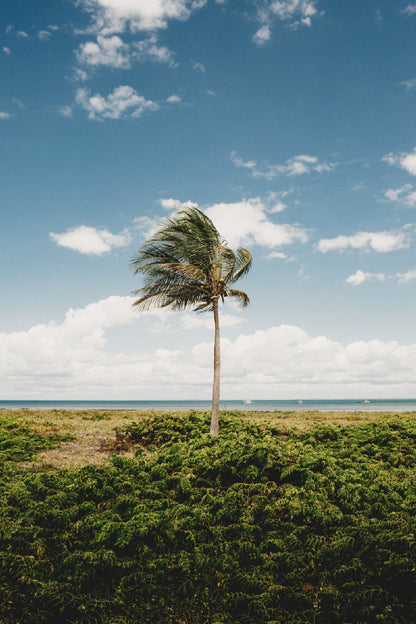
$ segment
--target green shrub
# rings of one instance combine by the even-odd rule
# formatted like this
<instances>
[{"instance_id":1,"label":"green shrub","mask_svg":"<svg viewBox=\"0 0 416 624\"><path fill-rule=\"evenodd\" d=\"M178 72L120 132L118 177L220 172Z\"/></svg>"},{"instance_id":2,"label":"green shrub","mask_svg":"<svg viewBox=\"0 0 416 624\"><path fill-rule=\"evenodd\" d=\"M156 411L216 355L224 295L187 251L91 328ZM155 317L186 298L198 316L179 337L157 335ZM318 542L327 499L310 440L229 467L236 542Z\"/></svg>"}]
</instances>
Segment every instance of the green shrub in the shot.
<instances>
[{"instance_id":1,"label":"green shrub","mask_svg":"<svg viewBox=\"0 0 416 624\"><path fill-rule=\"evenodd\" d=\"M32 624L93 624L215 624L355 624L364 623L413 624L416 620L416 560L415 425L410 419L351 428L319 426L309 433L282 438L277 431L242 422L238 416L223 416L221 437L215 440L206 435L209 416L192 413L187 417L158 416L146 422L132 423L125 431L138 446L154 449L152 454L139 452L134 459L115 457L105 466L56 471L10 469L1 484L0 549L0 622ZM14 434L11 427L7 430L18 446L33 437L29 430ZM29 443L32 457L38 442L36 437ZM8 462L26 455L16 452Z\"/></svg>"}]
</instances>

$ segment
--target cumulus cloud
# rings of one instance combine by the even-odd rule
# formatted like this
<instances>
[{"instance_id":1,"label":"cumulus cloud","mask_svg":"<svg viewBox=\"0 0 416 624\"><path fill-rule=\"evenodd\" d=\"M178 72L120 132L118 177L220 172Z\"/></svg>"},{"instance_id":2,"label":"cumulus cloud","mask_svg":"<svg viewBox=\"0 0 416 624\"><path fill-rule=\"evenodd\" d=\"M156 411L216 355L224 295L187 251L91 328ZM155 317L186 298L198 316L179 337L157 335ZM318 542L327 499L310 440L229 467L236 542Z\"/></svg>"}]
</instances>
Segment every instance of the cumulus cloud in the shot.
<instances>
[{"instance_id":1,"label":"cumulus cloud","mask_svg":"<svg viewBox=\"0 0 416 624\"><path fill-rule=\"evenodd\" d=\"M400 12L403 14L409 16L416 14L416 4L409 4Z\"/></svg>"},{"instance_id":2,"label":"cumulus cloud","mask_svg":"<svg viewBox=\"0 0 416 624\"><path fill-rule=\"evenodd\" d=\"M282 252L272 252L267 256L269 260L270 259L281 259L285 260L288 259L288 255Z\"/></svg>"},{"instance_id":3,"label":"cumulus cloud","mask_svg":"<svg viewBox=\"0 0 416 624\"><path fill-rule=\"evenodd\" d=\"M410 90L416 87L416 78L414 78L404 81L401 82L400 85L405 87L407 89L405 90Z\"/></svg>"},{"instance_id":4,"label":"cumulus cloud","mask_svg":"<svg viewBox=\"0 0 416 624\"><path fill-rule=\"evenodd\" d=\"M10 55L11 53L11 51L9 47L5 46L2 47L2 52L7 55Z\"/></svg>"},{"instance_id":5,"label":"cumulus cloud","mask_svg":"<svg viewBox=\"0 0 416 624\"><path fill-rule=\"evenodd\" d=\"M37 34L37 37L42 41L48 41L52 36L52 35L51 31L47 30L39 30Z\"/></svg>"},{"instance_id":6,"label":"cumulus cloud","mask_svg":"<svg viewBox=\"0 0 416 624\"><path fill-rule=\"evenodd\" d=\"M397 273L396 275L399 281L399 283L404 283L412 281L416 279L416 269L412 269L414 270L408 270L407 272L403 273Z\"/></svg>"},{"instance_id":7,"label":"cumulus cloud","mask_svg":"<svg viewBox=\"0 0 416 624\"><path fill-rule=\"evenodd\" d=\"M271 30L269 25L268 24L264 24L264 25L260 27L256 33L254 34L252 38L254 42L258 45L263 45L268 42L271 38Z\"/></svg>"},{"instance_id":8,"label":"cumulus cloud","mask_svg":"<svg viewBox=\"0 0 416 624\"><path fill-rule=\"evenodd\" d=\"M397 166L403 169L412 175L416 175L416 148L414 148L412 152L406 153L398 153L400 154L389 153L384 156L382 160L391 166Z\"/></svg>"},{"instance_id":9,"label":"cumulus cloud","mask_svg":"<svg viewBox=\"0 0 416 624\"><path fill-rule=\"evenodd\" d=\"M154 321L166 324L166 314L159 311L137 313L132 309L133 297L118 297L114 296L68 312L62 322L52 322L31 327L27 331L0 333L0 371L3 381L3 398L78 399L176 399L208 399L211 391L213 346L211 341L198 343L190 348L182 346L176 349L160 348L157 343L150 351L143 346L143 338ZM352 398L361 396L396 397L412 396L415 392L416 344L401 345L394 341L384 342L379 340L359 341L345 345L321 335L313 336L297 326L281 325L246 335L242 334L233 340L225 337L222 341L222 397L227 398L326 398ZM141 348L127 352L117 347L112 329L117 326L124 327ZM181 314L177 313L168 318L179 328L193 327L189 320L179 322ZM195 315L197 320L204 316Z\"/></svg>"},{"instance_id":10,"label":"cumulus cloud","mask_svg":"<svg viewBox=\"0 0 416 624\"><path fill-rule=\"evenodd\" d=\"M96 67L101 65L116 68L129 68L131 62L130 47L122 41L120 37L115 35L110 37L104 37L99 35L96 42L87 42L81 45L77 53L78 62L82 64L88 65Z\"/></svg>"},{"instance_id":11,"label":"cumulus cloud","mask_svg":"<svg viewBox=\"0 0 416 624\"><path fill-rule=\"evenodd\" d=\"M233 203L219 203L209 207L205 211L224 237L232 247L259 245L270 249L299 242L303 243L307 241L309 237L308 231L297 225L275 223L268 217L268 205L258 197Z\"/></svg>"},{"instance_id":12,"label":"cumulus cloud","mask_svg":"<svg viewBox=\"0 0 416 624\"><path fill-rule=\"evenodd\" d=\"M0 120L5 120L10 118L11 116L11 114L7 112L3 111L0 111Z\"/></svg>"},{"instance_id":13,"label":"cumulus cloud","mask_svg":"<svg viewBox=\"0 0 416 624\"><path fill-rule=\"evenodd\" d=\"M325 253L329 251L337 251L342 252L348 249L369 251L370 250L383 253L389 252L408 247L409 241L405 233L401 232L394 232L382 231L380 232L359 232L351 236L342 235L329 239L322 239L317 243L317 248L320 252Z\"/></svg>"},{"instance_id":14,"label":"cumulus cloud","mask_svg":"<svg viewBox=\"0 0 416 624\"><path fill-rule=\"evenodd\" d=\"M206 73L206 69L204 65L202 63L198 62L193 62L192 64L192 68L196 71L198 71L202 73Z\"/></svg>"},{"instance_id":15,"label":"cumulus cloud","mask_svg":"<svg viewBox=\"0 0 416 624\"><path fill-rule=\"evenodd\" d=\"M316 6L317 0L273 0L268 3L268 10L282 20L291 20L295 17L303 21L306 25L310 25L310 18L318 14Z\"/></svg>"},{"instance_id":16,"label":"cumulus cloud","mask_svg":"<svg viewBox=\"0 0 416 624\"><path fill-rule=\"evenodd\" d=\"M186 329L199 329L203 328L214 331L214 324L212 315L208 314L197 314L190 312L192 313L185 313L181 318L181 325ZM221 312L220 313L220 324L222 328L233 327L243 322L244 319L238 316Z\"/></svg>"},{"instance_id":17,"label":"cumulus cloud","mask_svg":"<svg viewBox=\"0 0 416 624\"><path fill-rule=\"evenodd\" d=\"M71 106L67 105L64 106L59 108L58 111L62 116L67 117L72 117L73 111Z\"/></svg>"},{"instance_id":18,"label":"cumulus cloud","mask_svg":"<svg viewBox=\"0 0 416 624\"><path fill-rule=\"evenodd\" d=\"M384 197L391 202L400 203L408 207L412 207L416 206L416 191L413 190L413 186L410 184L406 184L396 189L389 189L384 192Z\"/></svg>"},{"instance_id":19,"label":"cumulus cloud","mask_svg":"<svg viewBox=\"0 0 416 624\"><path fill-rule=\"evenodd\" d=\"M233 342L227 341L223 351L226 382L238 384L238 376L245 382L239 387L263 387L263 397L274 393L287 396L344 396L359 396L362 388L372 389L379 397L383 392L390 397L397 388L414 385L411 371L406 368L406 357L410 357L409 367L416 363L416 344L405 347L393 342L387 343L377 340L355 342L345 346L324 336L310 336L301 328L283 325L254 333L248 336L240 336ZM233 371L231 367L233 364L240 367ZM255 396L254 390L249 396Z\"/></svg>"},{"instance_id":20,"label":"cumulus cloud","mask_svg":"<svg viewBox=\"0 0 416 624\"><path fill-rule=\"evenodd\" d=\"M94 119L101 120L105 118L116 119L127 117L139 117L145 110L154 111L159 109L159 105L151 100L147 100L142 96L138 94L136 90L129 86L126 85L115 88L107 97L97 94L91 96L89 90L85 88L81 88L77 90L75 99L77 104L86 110L90 119Z\"/></svg>"},{"instance_id":21,"label":"cumulus cloud","mask_svg":"<svg viewBox=\"0 0 416 624\"><path fill-rule=\"evenodd\" d=\"M163 198L159 200L159 202L164 209L171 211L175 211L179 209L183 204L180 200L171 198Z\"/></svg>"},{"instance_id":22,"label":"cumulus cloud","mask_svg":"<svg viewBox=\"0 0 416 624\"><path fill-rule=\"evenodd\" d=\"M172 66L175 65L173 52L165 46L159 44L157 37L154 34L143 40L132 44L132 58L141 62L146 61L150 61L163 63L167 63Z\"/></svg>"},{"instance_id":23,"label":"cumulus cloud","mask_svg":"<svg viewBox=\"0 0 416 624\"><path fill-rule=\"evenodd\" d=\"M134 219L133 224L134 228L139 232L140 236L145 239L151 236L157 232L163 224L163 220L157 217L140 216ZM198 208L198 203L189 200L185 202L178 199L170 198L162 198L157 201L163 208L170 213L168 216L174 216L175 213L182 208L193 206Z\"/></svg>"},{"instance_id":24,"label":"cumulus cloud","mask_svg":"<svg viewBox=\"0 0 416 624\"><path fill-rule=\"evenodd\" d=\"M367 281L377 281L381 282L386 279L386 275L383 273L378 273L364 272L361 270L357 270L356 273L348 277L346 280L347 283L354 286L360 285Z\"/></svg>"},{"instance_id":25,"label":"cumulus cloud","mask_svg":"<svg viewBox=\"0 0 416 624\"><path fill-rule=\"evenodd\" d=\"M384 273L377 273L365 272L361 270L357 270L356 273L350 276L346 279L346 283L355 286L361 285L365 282L370 281L375 281L382 282L386 280L397 280L399 284L409 283L416 280L416 269L412 269L405 272L398 272L394 274L387 275Z\"/></svg>"},{"instance_id":26,"label":"cumulus cloud","mask_svg":"<svg viewBox=\"0 0 416 624\"><path fill-rule=\"evenodd\" d=\"M133 62L140 61L138 62L150 61L170 64L174 66L173 54L171 50L165 46L159 45L156 35L152 35L141 41L137 41L130 44L125 43L118 35L106 36L98 35L96 41L90 41L80 45L77 51L77 60L80 65L85 68L92 69L102 66L111 67L117 69L126 69L130 68ZM83 79L84 77L82 73L78 75L76 73L74 78ZM78 68L78 73L83 71Z\"/></svg>"},{"instance_id":27,"label":"cumulus cloud","mask_svg":"<svg viewBox=\"0 0 416 624\"><path fill-rule=\"evenodd\" d=\"M270 180L281 175L294 176L302 175L314 172L321 173L331 171L336 165L330 162L320 162L317 157L303 154L299 155L287 160L284 164L258 166L257 161L253 160L244 161L236 152L232 152L230 156L235 166L250 170L253 177L260 178L264 178Z\"/></svg>"},{"instance_id":28,"label":"cumulus cloud","mask_svg":"<svg viewBox=\"0 0 416 624\"><path fill-rule=\"evenodd\" d=\"M275 223L269 216L281 212L286 206L277 198L286 196L290 191L284 191L280 193L270 193L266 199L256 198L244 199L240 202L228 203L218 203L207 207L201 208L213 222L230 246L234 248L241 246L259 245L270 249L299 242L304 243L309 239L309 231L296 224L283 224ZM158 230L161 224L158 219L146 217L139 217L134 220L135 227L140 230L145 238L150 236ZM173 214L183 207L190 206L198 207L198 203L189 200L185 202L178 199L168 198L158 200L162 207ZM280 255L272 257L283 257Z\"/></svg>"},{"instance_id":29,"label":"cumulus cloud","mask_svg":"<svg viewBox=\"0 0 416 624\"><path fill-rule=\"evenodd\" d=\"M271 37L271 28L275 20L277 19L287 23L288 27L294 30L302 26L311 27L313 18L323 14L318 12L317 6L318 0L266 0L259 9L257 17L260 24L260 27L253 37L253 41L258 45L264 45Z\"/></svg>"},{"instance_id":30,"label":"cumulus cloud","mask_svg":"<svg viewBox=\"0 0 416 624\"><path fill-rule=\"evenodd\" d=\"M172 104L180 103L182 101L180 96L176 95L177 94L173 94L167 98L166 101L167 103Z\"/></svg>"},{"instance_id":31,"label":"cumulus cloud","mask_svg":"<svg viewBox=\"0 0 416 624\"><path fill-rule=\"evenodd\" d=\"M58 246L65 247L84 254L91 255L101 255L114 249L126 246L131 240L129 232L127 230L119 234L113 234L105 229L99 229L83 225L78 227L68 229L63 233L50 233L50 237Z\"/></svg>"},{"instance_id":32,"label":"cumulus cloud","mask_svg":"<svg viewBox=\"0 0 416 624\"><path fill-rule=\"evenodd\" d=\"M120 33L129 28L132 32L145 31L154 31L166 28L170 20L187 20L192 12L206 5L206 0L79 0L79 2L91 15L93 22L91 29L102 34Z\"/></svg>"}]
</instances>

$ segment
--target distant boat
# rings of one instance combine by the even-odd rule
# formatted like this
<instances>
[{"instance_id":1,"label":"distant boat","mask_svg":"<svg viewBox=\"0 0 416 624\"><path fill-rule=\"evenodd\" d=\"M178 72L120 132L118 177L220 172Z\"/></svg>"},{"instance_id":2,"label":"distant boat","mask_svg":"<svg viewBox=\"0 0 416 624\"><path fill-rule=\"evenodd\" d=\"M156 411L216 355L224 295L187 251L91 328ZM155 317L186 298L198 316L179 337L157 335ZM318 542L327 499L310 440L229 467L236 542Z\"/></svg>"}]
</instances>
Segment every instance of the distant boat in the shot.
<instances>
[{"instance_id":1,"label":"distant boat","mask_svg":"<svg viewBox=\"0 0 416 624\"><path fill-rule=\"evenodd\" d=\"M298 400L297 403L298 404L303 404L303 401L302 400Z\"/></svg>"},{"instance_id":2,"label":"distant boat","mask_svg":"<svg viewBox=\"0 0 416 624\"><path fill-rule=\"evenodd\" d=\"M369 400L365 399L367 400L362 400L361 403L364 404L369 404L370 402L370 400Z\"/></svg>"},{"instance_id":3,"label":"distant boat","mask_svg":"<svg viewBox=\"0 0 416 624\"><path fill-rule=\"evenodd\" d=\"M253 403L253 401L249 399L245 400L244 399L243 403L248 405Z\"/></svg>"}]
</instances>

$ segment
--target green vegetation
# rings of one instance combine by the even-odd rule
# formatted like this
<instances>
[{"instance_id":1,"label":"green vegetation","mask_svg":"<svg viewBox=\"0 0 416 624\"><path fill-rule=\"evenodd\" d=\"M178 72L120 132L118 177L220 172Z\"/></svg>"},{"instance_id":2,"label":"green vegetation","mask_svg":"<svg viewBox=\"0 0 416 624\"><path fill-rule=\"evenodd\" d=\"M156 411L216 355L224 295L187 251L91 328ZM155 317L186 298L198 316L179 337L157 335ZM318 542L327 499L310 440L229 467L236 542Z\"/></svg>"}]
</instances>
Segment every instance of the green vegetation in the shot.
<instances>
[{"instance_id":1,"label":"green vegetation","mask_svg":"<svg viewBox=\"0 0 416 624\"><path fill-rule=\"evenodd\" d=\"M281 426L296 417L292 414L221 414L222 430L220 439L207 435L211 414L154 414L148 419L130 413L117 414L118 433L112 437L112 448L135 447L135 457L113 456L103 464L56 470L35 462L40 453L68 438L68 422L83 423L85 427L110 427L113 415L92 413L34 415L29 412L17 414L0 413L0 624L362 624L366 623L413 624L416 620L416 425L413 415L394 416L368 415L368 421L346 426L313 422L317 414L296 414L301 428Z\"/></svg>"},{"instance_id":2,"label":"green vegetation","mask_svg":"<svg viewBox=\"0 0 416 624\"><path fill-rule=\"evenodd\" d=\"M190 307L199 312L212 310L215 330L214 345L214 369L210 434L218 437L218 423L220 391L220 348L219 303L229 297L243 307L248 305L249 299L246 293L230 287L250 271L252 259L251 253L243 248L238 248L236 253L230 249L208 216L194 206L186 206L174 218L166 219L163 227L145 242L131 261L135 272L143 275L145 285L135 292L141 296L134 304L139 310L146 310L153 306L180 310Z\"/></svg>"}]
</instances>

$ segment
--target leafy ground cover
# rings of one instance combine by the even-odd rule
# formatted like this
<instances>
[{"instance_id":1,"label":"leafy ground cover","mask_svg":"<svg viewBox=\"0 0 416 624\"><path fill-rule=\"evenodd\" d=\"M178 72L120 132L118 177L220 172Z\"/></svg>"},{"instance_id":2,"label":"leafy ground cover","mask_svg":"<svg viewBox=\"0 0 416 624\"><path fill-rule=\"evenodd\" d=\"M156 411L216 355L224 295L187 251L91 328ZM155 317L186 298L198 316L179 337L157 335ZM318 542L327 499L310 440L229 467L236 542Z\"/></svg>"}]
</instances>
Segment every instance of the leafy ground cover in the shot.
<instances>
[{"instance_id":1,"label":"leafy ground cover","mask_svg":"<svg viewBox=\"0 0 416 624\"><path fill-rule=\"evenodd\" d=\"M416 620L416 445L416 424L413 415L391 416L369 415L367 421L355 417L352 424L332 424L327 416L317 423L317 415L296 415L301 425L294 428L291 414L252 415L222 414L220 439L208 437L210 414L117 414L117 434L111 430L113 414L27 414L0 413L0 622L7 624L165 624L358 624L363 623L414 624ZM104 463L57 469L41 460L52 446L69 444L68 436L77 437L80 422L88 430L100 424L106 433L105 455L134 448L134 457L114 455Z\"/></svg>"}]
</instances>

